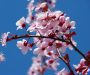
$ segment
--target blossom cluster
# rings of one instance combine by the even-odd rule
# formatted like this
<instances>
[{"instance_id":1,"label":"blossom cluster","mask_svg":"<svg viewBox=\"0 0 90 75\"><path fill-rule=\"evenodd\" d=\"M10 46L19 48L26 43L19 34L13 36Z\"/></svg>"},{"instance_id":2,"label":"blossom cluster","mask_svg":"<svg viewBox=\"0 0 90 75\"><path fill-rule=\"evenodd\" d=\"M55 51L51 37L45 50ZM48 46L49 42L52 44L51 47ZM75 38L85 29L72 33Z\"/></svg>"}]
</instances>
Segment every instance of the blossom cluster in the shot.
<instances>
[{"instance_id":1,"label":"blossom cluster","mask_svg":"<svg viewBox=\"0 0 90 75\"><path fill-rule=\"evenodd\" d=\"M73 75L64 68L61 71L57 72L57 67L59 64L58 60L60 59L59 57L66 52L66 50L68 47L71 51L73 48L70 43L71 40L74 46L76 46L76 42L73 40L72 36L76 34L73 30L74 28L75 30L75 21L73 21L69 18L71 17L67 17L66 14L61 11L54 11L51 9L55 7L56 0L41 0L36 3L34 0L31 0L28 5L27 10L28 8L28 14L26 18L24 17L23 17L16 22L17 30L24 29L27 31L27 34L20 36L16 35L10 36L11 34L10 32L4 33L1 38L0 42L2 43L2 46L6 46L6 43L11 40L20 38L25 37L23 38L28 37L28 39L22 39L21 41L17 41L17 46L21 51L23 54L27 54L29 52L27 51L32 51L33 46L35 46L33 52L33 54L37 55L37 57L32 58L33 62L29 70L28 75L42 75L46 69L50 68L56 71L56 75ZM90 63L89 63L84 59L82 59L79 65L74 65L75 68L77 73L81 73L81 71L83 75L87 74L87 73L89 70L87 65L89 65L90 67ZM65 58L61 58L67 63L65 64L69 64L69 59ZM31 37L29 36L33 36L33 43L30 42ZM66 41L58 40L56 39L62 39ZM86 57L90 57L88 54Z\"/></svg>"},{"instance_id":2,"label":"blossom cluster","mask_svg":"<svg viewBox=\"0 0 90 75\"><path fill-rule=\"evenodd\" d=\"M66 17L66 15L61 11L53 11L48 8L51 6L49 5L53 6L55 5L55 1L51 0L52 1L51 4L49 4L48 0L42 2L37 4L35 7L34 2L34 0L31 0L31 1L28 6L28 12L29 12L27 17L26 20L23 17L16 23L18 27L18 29L20 29L24 28L27 23L30 26L27 29L27 31L31 33L35 32L36 34L34 35L39 36L46 36L52 38L52 37L57 38L62 38L62 37L67 40L68 40L70 37L75 45L76 45L76 44L72 38L71 38L74 34L75 36L75 32L71 32L72 29L75 29L75 21L71 21L70 18L71 17ZM64 42L56 40L44 38L43 39L41 38L36 38L35 36L34 40L34 44L35 42L36 47L33 51L33 53L38 55L39 56L43 57L44 56L48 58L48 59L44 60L46 61L45 64L49 67L50 67L55 70L57 70L57 66L60 64L57 62L57 60L59 56L58 51L61 53L64 53L67 47L71 49L73 48L68 44ZM26 41L27 42L29 41L24 40L21 42L17 42L17 46L24 52L27 53L27 50L29 50L29 45L24 45ZM40 69L42 70L40 62L38 63L34 62L36 63L33 63L31 68L30 69L29 75L31 75L32 71L35 73L39 73L37 72L38 70L36 69ZM38 66L38 68L36 67L34 66ZM35 14L32 13L35 12ZM34 75L33 73L32 75ZM21 46L20 44L21 43Z\"/></svg>"},{"instance_id":3,"label":"blossom cluster","mask_svg":"<svg viewBox=\"0 0 90 75\"><path fill-rule=\"evenodd\" d=\"M75 69L78 74L87 75L90 70L90 62L86 61L85 59L81 59L79 64L78 65L74 65ZM90 59L90 50L86 55L87 58Z\"/></svg>"},{"instance_id":4,"label":"blossom cluster","mask_svg":"<svg viewBox=\"0 0 90 75\"><path fill-rule=\"evenodd\" d=\"M43 74L44 70L45 72L46 66L45 67L42 63L42 58L38 56L39 57L34 57L33 59L33 63L29 70L28 75L39 75Z\"/></svg>"},{"instance_id":5,"label":"blossom cluster","mask_svg":"<svg viewBox=\"0 0 90 75\"><path fill-rule=\"evenodd\" d=\"M17 41L17 47L21 50L23 54L25 54L30 50L31 52L33 45L36 45L36 47L33 51L33 53L37 55L37 57L33 59L33 63L32 66L29 71L29 75L36 75L41 72L43 71L43 67L41 67L42 64L41 59L42 57L46 57L47 59L43 60L46 62L44 62L46 67L51 68L55 70L57 70L57 66L59 65L58 59L60 55L66 51L66 48L68 48L72 49L71 45L68 43L57 40L51 39L50 38L62 38L66 40L71 39L73 42L75 46L76 44L72 38L73 35L75 35L75 32L71 32L72 29L75 29L75 21L71 21L70 18L71 17L66 17L66 15L61 11L54 11L50 10L55 7L55 4L56 0L43 0L39 2L36 5L34 0L31 0L29 4L28 5L27 10L28 8L28 14L26 18L24 17L21 18L21 19L16 22L17 30L22 29L26 29L28 33L28 35L27 36L34 32L35 32L36 37L37 36L43 36L50 37L48 38L38 38L34 37L33 40L34 38L34 42L33 44L29 43L29 41L25 39L24 39L21 41ZM8 33L4 33L2 36L1 43L2 41L2 46L5 46L7 41L10 41L12 39L15 39L19 37L16 35L15 35L10 39L9 37L11 37L10 34L10 32L6 32ZM59 74L58 72L57 75ZM50 8L51 6L52 8ZM38 60L35 60L36 59ZM61 72L60 73L61 75Z\"/></svg>"}]
</instances>

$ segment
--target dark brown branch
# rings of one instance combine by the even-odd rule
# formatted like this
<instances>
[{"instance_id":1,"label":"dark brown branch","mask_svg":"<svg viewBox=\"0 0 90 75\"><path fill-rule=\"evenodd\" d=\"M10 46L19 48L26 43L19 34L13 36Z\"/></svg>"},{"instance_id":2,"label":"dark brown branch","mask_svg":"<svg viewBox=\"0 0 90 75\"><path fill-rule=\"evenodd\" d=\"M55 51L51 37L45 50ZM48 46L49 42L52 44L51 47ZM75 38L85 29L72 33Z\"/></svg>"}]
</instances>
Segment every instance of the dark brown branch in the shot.
<instances>
[{"instance_id":1,"label":"dark brown branch","mask_svg":"<svg viewBox=\"0 0 90 75\"><path fill-rule=\"evenodd\" d=\"M66 65L70 71L71 75L75 75L69 63L70 62L68 62L63 59L65 58L59 57Z\"/></svg>"},{"instance_id":2,"label":"dark brown branch","mask_svg":"<svg viewBox=\"0 0 90 75\"><path fill-rule=\"evenodd\" d=\"M32 37L41 38L46 38L50 39L57 40L64 42L67 42L65 40L60 38L56 38L45 36L32 35L27 34L25 35L19 36L15 37L15 36L12 37L7 39L7 42L18 39L23 38L28 38Z\"/></svg>"},{"instance_id":3,"label":"dark brown branch","mask_svg":"<svg viewBox=\"0 0 90 75\"><path fill-rule=\"evenodd\" d=\"M18 39L23 38L29 38L33 37L40 38L46 38L50 39L57 40L64 42L66 42L70 43L70 44L75 50L76 51L86 60L90 62L90 60L86 58L84 54L75 46L74 45L71 40L69 41L70 40L65 40L62 38L57 38L45 36L34 35L27 34L20 36L15 36L17 37L14 36L10 38L7 39L7 42Z\"/></svg>"},{"instance_id":4,"label":"dark brown branch","mask_svg":"<svg viewBox=\"0 0 90 75\"><path fill-rule=\"evenodd\" d=\"M70 39L70 44L74 49L74 50L80 54L86 61L90 62L90 59L86 58L86 56L74 45Z\"/></svg>"},{"instance_id":5,"label":"dark brown branch","mask_svg":"<svg viewBox=\"0 0 90 75\"><path fill-rule=\"evenodd\" d=\"M70 75L74 75L74 73L70 65L69 61L66 60L60 53L60 52L57 48L57 53L59 54L59 58L65 63L67 67L70 71ZM69 60L69 56L68 59Z\"/></svg>"}]
</instances>

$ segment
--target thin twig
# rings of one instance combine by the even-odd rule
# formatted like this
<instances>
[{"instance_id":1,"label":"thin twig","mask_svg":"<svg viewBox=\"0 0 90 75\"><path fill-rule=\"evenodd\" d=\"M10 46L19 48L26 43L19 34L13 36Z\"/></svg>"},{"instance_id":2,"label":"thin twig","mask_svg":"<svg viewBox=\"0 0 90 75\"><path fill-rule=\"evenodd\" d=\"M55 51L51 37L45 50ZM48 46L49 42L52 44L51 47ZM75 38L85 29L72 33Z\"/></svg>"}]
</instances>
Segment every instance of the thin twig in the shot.
<instances>
[{"instance_id":1,"label":"thin twig","mask_svg":"<svg viewBox=\"0 0 90 75\"><path fill-rule=\"evenodd\" d=\"M87 61L90 62L90 59L86 58L86 56L74 45L70 39L70 44L74 49L76 51Z\"/></svg>"},{"instance_id":2,"label":"thin twig","mask_svg":"<svg viewBox=\"0 0 90 75\"><path fill-rule=\"evenodd\" d=\"M59 53L59 58L64 62L70 71L71 74L72 72L72 75L74 75L74 73L71 67L69 62L66 61L60 53L60 52L57 48L58 55Z\"/></svg>"},{"instance_id":3,"label":"thin twig","mask_svg":"<svg viewBox=\"0 0 90 75\"><path fill-rule=\"evenodd\" d=\"M61 57L59 57L67 66L70 71L72 74L73 75L75 75L69 63L68 63Z\"/></svg>"}]
</instances>

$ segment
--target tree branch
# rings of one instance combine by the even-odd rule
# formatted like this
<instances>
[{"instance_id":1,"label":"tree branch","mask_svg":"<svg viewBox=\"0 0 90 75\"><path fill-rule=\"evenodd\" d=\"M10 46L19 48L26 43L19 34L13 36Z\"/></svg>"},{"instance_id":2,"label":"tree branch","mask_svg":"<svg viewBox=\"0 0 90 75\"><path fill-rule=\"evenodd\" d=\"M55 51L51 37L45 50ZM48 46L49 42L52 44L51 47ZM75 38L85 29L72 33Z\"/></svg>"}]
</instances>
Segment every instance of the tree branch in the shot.
<instances>
[{"instance_id":1,"label":"tree branch","mask_svg":"<svg viewBox=\"0 0 90 75\"><path fill-rule=\"evenodd\" d=\"M70 39L70 44L74 49L74 50L80 54L86 61L90 62L90 59L86 58L86 56L74 45Z\"/></svg>"},{"instance_id":2,"label":"tree branch","mask_svg":"<svg viewBox=\"0 0 90 75\"><path fill-rule=\"evenodd\" d=\"M59 57L66 65L70 71L71 74L74 75L75 75L70 65L70 63L65 61L64 58L63 59L60 55Z\"/></svg>"},{"instance_id":3,"label":"tree branch","mask_svg":"<svg viewBox=\"0 0 90 75\"><path fill-rule=\"evenodd\" d=\"M89 62L90 62L90 60L87 58L86 57L76 46L75 47L71 40L65 40L62 38L58 38L57 36L57 38L45 36L34 35L26 34L24 35L14 37L16 36L14 36L10 38L7 38L7 42L18 39L23 38L28 38L32 37L41 38L46 38L50 39L57 40L64 42L68 42L74 49L76 51L86 60Z\"/></svg>"},{"instance_id":4,"label":"tree branch","mask_svg":"<svg viewBox=\"0 0 90 75\"><path fill-rule=\"evenodd\" d=\"M32 37L41 38L46 38L56 40L58 40L63 42L67 42L65 40L60 38L56 38L45 36L40 36L36 35L24 34L26 35L16 36L18 37L13 36L13 37L7 39L7 42L18 39L23 38L28 38Z\"/></svg>"}]
</instances>

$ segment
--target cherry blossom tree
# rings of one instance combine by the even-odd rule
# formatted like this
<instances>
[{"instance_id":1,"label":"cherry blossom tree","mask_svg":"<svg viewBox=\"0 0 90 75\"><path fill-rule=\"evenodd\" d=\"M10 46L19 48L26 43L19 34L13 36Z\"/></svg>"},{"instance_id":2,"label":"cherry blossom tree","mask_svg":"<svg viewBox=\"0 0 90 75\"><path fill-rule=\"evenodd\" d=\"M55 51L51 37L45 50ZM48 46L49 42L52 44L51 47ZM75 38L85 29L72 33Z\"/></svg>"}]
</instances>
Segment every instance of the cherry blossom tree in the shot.
<instances>
[{"instance_id":1,"label":"cherry blossom tree","mask_svg":"<svg viewBox=\"0 0 90 75\"><path fill-rule=\"evenodd\" d=\"M0 42L3 45L1 46L6 46L7 44L7 42L11 42L12 40L21 39L23 40L17 41L16 47L17 46L21 51L23 55L27 54L29 50L30 51L34 53L33 54L36 56L32 57L32 64L30 68L29 67L28 75L44 75L44 73L48 68L48 70L50 69L54 70L55 74L58 75L74 75L78 74L87 75L90 70L90 51L85 54L84 54L77 48L77 44L73 38L74 35L76 35L76 32L74 31L75 27L75 21L72 21L66 14L59 10L52 10L56 8L55 7L56 0L30 0L27 8L28 10L28 14L26 18L24 17L23 17L16 22L17 30L23 30L25 29L27 33L23 33L23 35L13 34L13 36L11 32L3 33L1 37ZM80 63L76 65L74 64L71 65L70 62L69 54L66 52L67 48L72 51L73 50L74 50L79 53L82 57L82 59L80 59ZM62 68L62 70L58 70L58 68L56 67L60 66L60 61L62 61L66 64L67 68ZM5 60L4 54L0 53L0 60L1 62ZM72 69L73 66L76 69ZM33 39L33 41L29 41Z\"/></svg>"}]
</instances>

